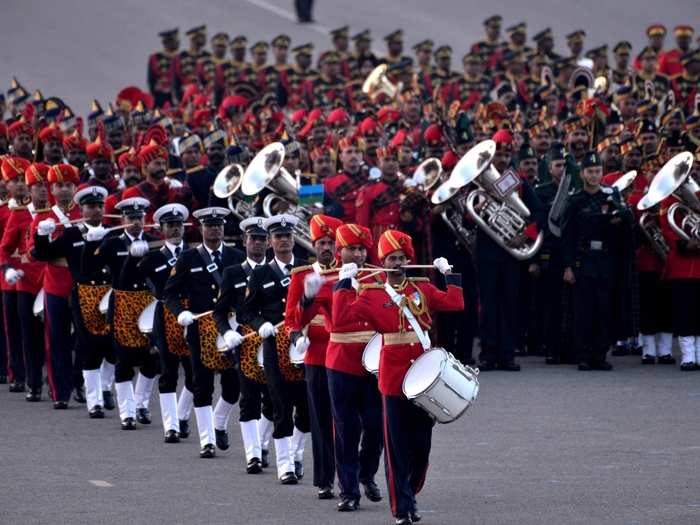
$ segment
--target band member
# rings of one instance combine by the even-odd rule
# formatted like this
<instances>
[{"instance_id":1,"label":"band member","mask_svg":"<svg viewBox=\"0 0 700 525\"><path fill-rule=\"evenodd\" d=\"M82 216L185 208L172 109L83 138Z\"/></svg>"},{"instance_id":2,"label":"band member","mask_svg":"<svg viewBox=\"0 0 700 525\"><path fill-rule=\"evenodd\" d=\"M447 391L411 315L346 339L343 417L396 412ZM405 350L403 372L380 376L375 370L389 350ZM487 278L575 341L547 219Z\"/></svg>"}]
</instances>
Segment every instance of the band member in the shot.
<instances>
[{"instance_id":1,"label":"band member","mask_svg":"<svg viewBox=\"0 0 700 525\"><path fill-rule=\"evenodd\" d=\"M294 460L299 443L293 443L294 427L304 433L309 432L308 408L303 377L292 377L288 380L280 363L275 336L278 332L276 325L283 320L288 286L291 280L291 269L306 263L294 257L293 250L294 246L293 229L299 219L290 215L282 214L273 216L265 221L264 226L268 233L274 256L270 262L255 269L251 274L239 322L250 325L263 338L263 360L267 382L273 406L275 448L278 477L281 483L287 485L296 484L303 473L303 466Z\"/></svg>"},{"instance_id":2,"label":"band member","mask_svg":"<svg viewBox=\"0 0 700 525\"><path fill-rule=\"evenodd\" d=\"M22 349L21 332L19 328L19 323L17 303L17 288L18 274L11 275L13 281L8 281L3 270L2 274L3 312L8 359L9 385L9 392L20 393L25 391L26 374ZM30 161L18 156L8 156L3 159L1 167L3 179L7 186L9 192L8 211L3 224L3 238L8 228L9 221L30 202L24 175L25 170L29 167ZM2 244L0 241L0 263L4 266L8 264L19 265L19 258L12 252L2 251Z\"/></svg>"},{"instance_id":3,"label":"band member","mask_svg":"<svg viewBox=\"0 0 700 525\"><path fill-rule=\"evenodd\" d=\"M194 378L194 407L201 445L200 458L213 458L215 454L214 442L221 451L229 448L227 428L229 417L239 396L239 384L237 374L230 360L221 356L216 347L216 328L212 315L206 315L195 318L195 314L210 313L217 300L225 268L243 261L245 257L241 252L223 244L225 217L231 213L227 208L211 207L194 211L193 216L201 222L203 243L182 253L171 273L164 289L165 307L176 316L179 324L187 328L186 339L190 351ZM212 407L214 388L214 374L220 371L221 396L214 411ZM188 301L187 308L183 306L182 300Z\"/></svg>"},{"instance_id":4,"label":"band member","mask_svg":"<svg viewBox=\"0 0 700 525\"><path fill-rule=\"evenodd\" d=\"M402 267L415 257L411 236L391 229L382 235L378 244L378 254L387 271L387 283L361 285L359 296L352 288L352 279L357 273L357 265L353 263L343 264L333 296L333 322L338 323L360 321L383 336L379 370L379 389L382 395L386 475L392 511L398 525L409 524L421 520L416 508L415 497L424 484L430 451L433 421L428 414L407 399L402 392L403 379L413 360L431 347L429 332L432 322L431 312L449 310L456 311L464 308L460 274L451 274L451 267L445 258L437 258L433 263L436 269L445 276L448 291L440 291L425 278L407 278Z\"/></svg>"},{"instance_id":5,"label":"band member","mask_svg":"<svg viewBox=\"0 0 700 525\"><path fill-rule=\"evenodd\" d=\"M112 342L117 360L115 367L115 385L122 430L132 430L136 428L135 421L144 424L151 424L149 407L153 384L157 368L157 357L150 353L150 341L138 330L138 316L151 300L147 284L143 276L133 271L122 271L128 255L136 256L148 252L148 243L155 239L143 232L145 214L151 202L138 196L122 200L115 208L122 213L122 227L107 237L108 230L100 227L92 229L86 234L86 242L83 253L82 267L84 273L95 273L107 269L111 277L113 291L109 301L107 319L111 326ZM135 389L132 383L135 366L140 368Z\"/></svg>"},{"instance_id":6,"label":"band member","mask_svg":"<svg viewBox=\"0 0 700 525\"><path fill-rule=\"evenodd\" d=\"M51 261L65 259L71 274L73 284L70 297L70 303L73 323L76 333L76 353L81 357L89 418L103 419L105 408L110 410L115 407L111 392L104 382L100 367L106 363L108 369L113 369L115 360L114 352L109 335L110 327L98 309L100 300L110 288L110 275L104 267L86 273L82 266L82 252L88 238L95 240L104 236L102 224L104 202L108 192L102 186L89 186L77 192L72 200L79 206L84 223L65 227L60 235L51 241L52 228L51 222L39 223L34 238L34 254L37 260ZM96 234L89 233L98 230Z\"/></svg>"},{"instance_id":7,"label":"band member","mask_svg":"<svg viewBox=\"0 0 700 525\"><path fill-rule=\"evenodd\" d=\"M298 267L293 270L285 311L285 324L292 332L292 339L298 347L307 346L304 361L314 464L314 486L319 487L318 498L323 499L332 499L335 474L333 423L325 363L329 334L325 326L324 315L312 313L304 306L314 300L325 281L322 272L334 268L336 249L335 240L337 228L343 223L338 219L321 214L313 215L309 223L309 227L317 261L310 266Z\"/></svg>"},{"instance_id":8,"label":"band member","mask_svg":"<svg viewBox=\"0 0 700 525\"><path fill-rule=\"evenodd\" d=\"M55 409L67 409L72 389L81 390L82 378L80 382L74 386L74 375L73 352L75 345L69 301L72 287L72 276L65 256L47 261L43 275L44 303L44 326L47 358L51 365L47 367L48 378ZM33 236L37 233L50 239L60 236L66 228L72 227L71 221L80 218L79 208L73 201L76 187L79 183L79 170L70 164L57 164L48 169L47 180L56 203L49 210L35 216L31 229Z\"/></svg>"},{"instance_id":9,"label":"band member","mask_svg":"<svg viewBox=\"0 0 700 525\"><path fill-rule=\"evenodd\" d=\"M243 263L230 266L225 269L221 286L221 291L214 312L217 328L230 350L238 347L242 341L241 335L230 327L229 317L240 310L244 299L247 285L253 270L258 266L265 264L265 255L269 245L267 231L263 228L264 217L251 217L240 222L240 228L244 234L244 242L246 253L246 259ZM268 390L261 378L250 374L246 368L247 364L238 353L238 376L240 384L239 417L242 438L247 462L246 468L247 474L256 474L262 472L262 468L268 466L268 447L272 428L273 410ZM251 365L257 367L257 360Z\"/></svg>"},{"instance_id":10,"label":"band member","mask_svg":"<svg viewBox=\"0 0 700 525\"><path fill-rule=\"evenodd\" d=\"M37 294L41 288L44 263L32 260L30 250L30 226L34 217L46 209L48 205L48 189L46 178L49 166L42 163L33 163L27 167L24 174L25 182L29 192L29 201L21 205L13 206L0 245L0 262L4 271L4 277L8 284L16 284L16 309L20 338L19 342L26 369L26 383L29 390L26 396L27 401L36 402L40 401L43 381L44 350L43 331L40 320L33 315L33 305Z\"/></svg>"},{"instance_id":11,"label":"band member","mask_svg":"<svg viewBox=\"0 0 700 525\"><path fill-rule=\"evenodd\" d=\"M602 164L599 156L594 152L588 152L582 164L581 176L583 188L568 198L565 228L563 234L563 280L574 287L575 334L579 347L579 370L611 370L612 366L605 359L610 343L609 323L614 261L611 245L624 229L630 229L633 218L632 213L622 202L618 190L600 184L602 176Z\"/></svg>"},{"instance_id":12,"label":"band member","mask_svg":"<svg viewBox=\"0 0 700 525\"><path fill-rule=\"evenodd\" d=\"M183 332L174 315L163 306L163 291L171 270L175 265L179 257L188 247L183 240L184 232L184 223L190 215L187 208L180 203L163 205L155 211L153 218L159 225L164 238L163 246L159 249L151 251L141 258L138 251L129 255L125 263L123 273L131 272L141 275L150 285L151 290L158 302L154 311L152 331L152 340L159 351L160 361L159 393L161 413L166 443L176 443L189 436L189 419L191 408L184 414L180 412L176 391L180 366L184 369L185 383L181 396L190 400L187 405L192 406L191 399L193 390L192 365Z\"/></svg>"}]
</instances>

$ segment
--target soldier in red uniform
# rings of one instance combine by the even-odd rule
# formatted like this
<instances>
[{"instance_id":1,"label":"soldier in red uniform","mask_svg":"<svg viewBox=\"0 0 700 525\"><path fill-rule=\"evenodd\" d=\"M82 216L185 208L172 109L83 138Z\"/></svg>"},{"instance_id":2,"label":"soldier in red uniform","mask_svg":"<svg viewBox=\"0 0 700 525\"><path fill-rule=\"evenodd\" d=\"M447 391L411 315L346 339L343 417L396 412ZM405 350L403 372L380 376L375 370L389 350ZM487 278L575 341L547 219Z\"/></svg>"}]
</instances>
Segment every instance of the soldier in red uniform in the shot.
<instances>
[{"instance_id":1,"label":"soldier in red uniform","mask_svg":"<svg viewBox=\"0 0 700 525\"><path fill-rule=\"evenodd\" d=\"M312 81L318 76L318 72L311 67L313 52L313 44L310 43L298 46L292 49L296 63L288 68L286 84L285 88L286 92L286 106L293 109L303 106L304 102L304 90L307 82Z\"/></svg>"},{"instance_id":2,"label":"soldier in red uniform","mask_svg":"<svg viewBox=\"0 0 700 525\"><path fill-rule=\"evenodd\" d=\"M685 25L679 25L674 28L674 35L676 39L676 43L677 47L668 51L664 52L659 55L658 72L671 78L682 73L683 69L681 62L681 57L690 50L694 30L691 26Z\"/></svg>"},{"instance_id":3,"label":"soldier in red uniform","mask_svg":"<svg viewBox=\"0 0 700 525\"><path fill-rule=\"evenodd\" d=\"M155 107L163 107L168 101L172 106L173 102L174 63L179 46L178 29L174 29L163 31L158 34L161 39L164 50L151 54L148 60L148 71L147 78L149 89L154 101Z\"/></svg>"},{"instance_id":4,"label":"soldier in red uniform","mask_svg":"<svg viewBox=\"0 0 700 525\"><path fill-rule=\"evenodd\" d=\"M85 402L82 392L82 378L81 363L78 363L78 378L76 382L74 361L72 355L75 344L75 339L71 332L71 312L69 301L73 282L67 261L64 257L46 261L43 276L43 287L45 295L44 312L44 328L46 347L48 380L55 409L67 409L72 389L76 388L76 398ZM36 215L33 220L31 228L32 240L35 234L49 236L51 240L57 238L65 229L72 226L71 222L81 216L79 207L74 204L73 197L79 181L79 170L70 164L56 164L48 170L47 179L51 192L56 204L49 209Z\"/></svg>"},{"instance_id":5,"label":"soldier in red uniform","mask_svg":"<svg viewBox=\"0 0 700 525\"><path fill-rule=\"evenodd\" d=\"M657 55L662 53L665 38L667 30L663 24L653 24L647 27L646 32L648 39L648 45L656 51ZM638 59L634 59L633 66L635 70L640 70L641 65Z\"/></svg>"},{"instance_id":6,"label":"soldier in red uniform","mask_svg":"<svg viewBox=\"0 0 700 525\"><path fill-rule=\"evenodd\" d=\"M342 220L347 223L355 222L356 214L356 199L359 191L366 182L366 176L362 167L362 156L356 140L351 137L345 137L338 142L339 159L342 169L335 174L323 180L324 194L341 206L343 211Z\"/></svg>"},{"instance_id":7,"label":"soldier in red uniform","mask_svg":"<svg viewBox=\"0 0 700 525\"><path fill-rule=\"evenodd\" d=\"M206 26L202 25L189 30L185 33L190 39L190 48L180 52L175 59L174 64L174 92L177 101L181 100L185 89L188 85L192 84L196 85L198 80L197 73L197 63L204 57L210 55L209 51L204 50L207 41L206 34Z\"/></svg>"},{"instance_id":8,"label":"soldier in red uniform","mask_svg":"<svg viewBox=\"0 0 700 525\"><path fill-rule=\"evenodd\" d=\"M304 360L306 385L308 398L314 463L314 486L318 487L318 499L332 499L335 474L333 423L325 363L329 335L323 315L306 306L313 302L325 282L324 271L334 268L336 248L335 244L336 230L343 222L338 219L317 213L308 223L317 260L313 265L298 267L292 270L292 277L287 297L285 316L285 324L292 333L292 339L299 348L307 347ZM301 433L296 428L294 433Z\"/></svg>"},{"instance_id":9,"label":"soldier in red uniform","mask_svg":"<svg viewBox=\"0 0 700 525\"><path fill-rule=\"evenodd\" d=\"M672 88L675 94L677 103L687 114L695 111L695 95L700 92L700 50L695 49L688 52L681 57L681 63L683 67L683 72L675 77L672 82Z\"/></svg>"},{"instance_id":10,"label":"soldier in red uniform","mask_svg":"<svg viewBox=\"0 0 700 525\"><path fill-rule=\"evenodd\" d=\"M30 226L34 217L46 209L48 204L48 190L46 179L49 166L41 163L32 163L25 169L25 183L29 189L30 201L22 205L13 206L0 243L0 264L3 268L5 280L10 284L17 284L16 307L18 318L22 352L26 369L26 383L29 390L26 397L27 401L35 402L40 401L43 381L44 349L41 324L38 318L33 315L33 305L37 294L41 288L44 263L32 260L30 252Z\"/></svg>"},{"instance_id":11,"label":"soldier in red uniform","mask_svg":"<svg viewBox=\"0 0 700 525\"><path fill-rule=\"evenodd\" d=\"M33 145L34 128L22 118L21 118L8 127L8 136L12 149L14 155L25 159L31 161L34 159Z\"/></svg>"},{"instance_id":12,"label":"soldier in red uniform","mask_svg":"<svg viewBox=\"0 0 700 525\"><path fill-rule=\"evenodd\" d=\"M458 311L464 308L460 274L451 274L448 261L443 258L435 259L434 266L446 277L447 291L441 291L424 278L407 278L402 267L415 257L410 235L391 230L384 232L378 243L378 252L385 268L390 269L386 283L362 285L358 296L352 286L352 278L358 273L355 263L343 264L333 295L333 323L365 322L372 329L382 334L383 340L379 368L379 389L382 395L384 418L385 466L392 513L398 525L410 524L421 520L416 508L415 497L424 484L430 452L433 421L429 415L406 398L402 391L403 379L412 362L431 346L428 333L432 324L432 313L436 311Z\"/></svg>"},{"instance_id":13,"label":"soldier in red uniform","mask_svg":"<svg viewBox=\"0 0 700 525\"><path fill-rule=\"evenodd\" d=\"M313 107L328 109L338 105L344 105L346 102L345 90L346 86L340 75L339 58L337 54L333 51L328 51L321 54L319 58L319 75L306 83L306 87L305 96L308 104Z\"/></svg>"}]
</instances>

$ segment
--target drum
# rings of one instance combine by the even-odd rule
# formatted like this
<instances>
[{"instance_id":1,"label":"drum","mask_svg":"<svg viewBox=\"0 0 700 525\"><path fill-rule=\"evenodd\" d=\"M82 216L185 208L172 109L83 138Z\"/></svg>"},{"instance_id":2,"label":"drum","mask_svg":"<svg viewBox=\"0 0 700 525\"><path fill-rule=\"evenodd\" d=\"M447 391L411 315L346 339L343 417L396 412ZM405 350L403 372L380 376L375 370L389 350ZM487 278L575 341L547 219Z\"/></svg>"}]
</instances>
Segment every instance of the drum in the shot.
<instances>
[{"instance_id":1,"label":"drum","mask_svg":"<svg viewBox=\"0 0 700 525\"><path fill-rule=\"evenodd\" d=\"M153 330L156 307L158 303L158 299L154 299L140 314L138 319L138 323L139 331L144 334L150 334Z\"/></svg>"},{"instance_id":2,"label":"drum","mask_svg":"<svg viewBox=\"0 0 700 525\"><path fill-rule=\"evenodd\" d=\"M99 311L104 315L108 314L109 304L110 299L113 290L110 288L104 295L100 301L99 304Z\"/></svg>"},{"instance_id":3,"label":"drum","mask_svg":"<svg viewBox=\"0 0 700 525\"><path fill-rule=\"evenodd\" d=\"M405 375L402 387L403 392L406 397L422 408L439 423L450 423L460 417L476 399L479 391L478 371L462 364L449 353L441 348L433 348L424 353L415 360Z\"/></svg>"},{"instance_id":4,"label":"drum","mask_svg":"<svg viewBox=\"0 0 700 525\"><path fill-rule=\"evenodd\" d=\"M379 366L381 349L383 344L382 335L376 332L365 346L362 356L362 364L365 369L372 374L377 375L379 370Z\"/></svg>"},{"instance_id":5,"label":"drum","mask_svg":"<svg viewBox=\"0 0 700 525\"><path fill-rule=\"evenodd\" d=\"M44 306L45 292L42 287L37 294L34 301L33 306L33 315L42 319L43 319L44 315Z\"/></svg>"}]
</instances>

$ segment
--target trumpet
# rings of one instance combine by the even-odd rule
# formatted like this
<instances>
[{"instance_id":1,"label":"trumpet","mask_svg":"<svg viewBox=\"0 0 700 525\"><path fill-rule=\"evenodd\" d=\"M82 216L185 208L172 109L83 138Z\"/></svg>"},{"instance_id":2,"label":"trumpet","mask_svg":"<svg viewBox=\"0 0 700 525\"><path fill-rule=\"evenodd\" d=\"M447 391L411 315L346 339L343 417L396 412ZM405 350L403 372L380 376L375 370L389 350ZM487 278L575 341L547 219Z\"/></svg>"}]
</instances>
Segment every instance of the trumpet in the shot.
<instances>
[{"instance_id":1,"label":"trumpet","mask_svg":"<svg viewBox=\"0 0 700 525\"><path fill-rule=\"evenodd\" d=\"M486 140L473 147L462 157L453 170L450 178L437 189L432 198L433 204L440 204L454 198L462 189L473 181L478 187L467 194L464 204L466 210L479 227L498 244L518 260L527 260L539 250L543 240L543 233L539 232L537 239L515 246L516 239L521 237L530 217L530 211L520 198L517 192L519 181L516 175L511 172L499 173L491 163L496 150L496 143L492 140Z\"/></svg>"}]
</instances>

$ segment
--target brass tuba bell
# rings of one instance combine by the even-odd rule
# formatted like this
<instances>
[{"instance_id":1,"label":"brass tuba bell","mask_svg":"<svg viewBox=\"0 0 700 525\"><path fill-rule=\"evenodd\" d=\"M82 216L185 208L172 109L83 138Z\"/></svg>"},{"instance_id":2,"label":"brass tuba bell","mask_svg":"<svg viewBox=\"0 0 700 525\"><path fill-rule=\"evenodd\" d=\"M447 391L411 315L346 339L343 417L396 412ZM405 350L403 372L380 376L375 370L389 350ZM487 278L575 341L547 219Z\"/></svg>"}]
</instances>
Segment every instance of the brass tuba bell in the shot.
<instances>
[{"instance_id":1,"label":"brass tuba bell","mask_svg":"<svg viewBox=\"0 0 700 525\"><path fill-rule=\"evenodd\" d=\"M373 69L364 81L362 88L362 92L368 96L372 102L376 102L380 95L384 94L393 101L396 98L402 86L401 83L394 84L389 79L387 73L388 68L386 64L381 64Z\"/></svg>"}]
</instances>

